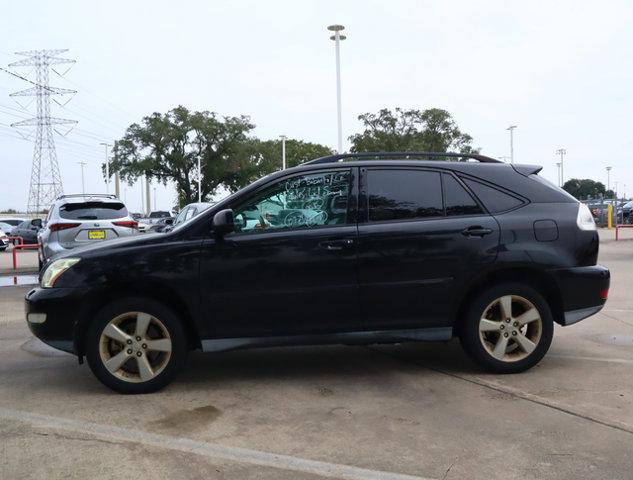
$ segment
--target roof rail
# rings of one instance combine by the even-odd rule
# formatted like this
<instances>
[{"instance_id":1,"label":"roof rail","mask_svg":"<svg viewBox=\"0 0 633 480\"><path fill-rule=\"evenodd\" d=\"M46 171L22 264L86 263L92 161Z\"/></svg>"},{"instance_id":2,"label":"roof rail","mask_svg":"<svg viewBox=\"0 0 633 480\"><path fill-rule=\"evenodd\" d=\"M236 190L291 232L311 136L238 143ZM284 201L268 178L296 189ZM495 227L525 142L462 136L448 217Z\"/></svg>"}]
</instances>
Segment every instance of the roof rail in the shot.
<instances>
[{"instance_id":1,"label":"roof rail","mask_svg":"<svg viewBox=\"0 0 633 480\"><path fill-rule=\"evenodd\" d=\"M478 154L455 153L449 152L360 152L358 153L351 153L331 155L315 159L304 163L303 165L321 164L338 162L352 158L397 158L425 160L436 158L456 158L473 159L483 163L504 163L493 158ZM414 158L416 157L428 157L426 158Z\"/></svg>"},{"instance_id":2,"label":"roof rail","mask_svg":"<svg viewBox=\"0 0 633 480\"><path fill-rule=\"evenodd\" d=\"M118 198L116 195L112 194L64 194L66 195L61 195L56 198L56 200L64 199L65 198L86 197L91 197L89 198L96 197L112 199L116 199Z\"/></svg>"}]
</instances>

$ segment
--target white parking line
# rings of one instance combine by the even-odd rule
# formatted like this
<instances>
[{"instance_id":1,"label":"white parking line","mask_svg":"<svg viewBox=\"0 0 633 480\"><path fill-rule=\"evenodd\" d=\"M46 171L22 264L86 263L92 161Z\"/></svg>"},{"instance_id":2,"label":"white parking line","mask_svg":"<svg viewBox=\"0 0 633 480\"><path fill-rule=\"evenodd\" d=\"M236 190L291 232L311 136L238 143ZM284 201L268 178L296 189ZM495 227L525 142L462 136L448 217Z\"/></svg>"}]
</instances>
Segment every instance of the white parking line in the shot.
<instances>
[{"instance_id":1,"label":"white parking line","mask_svg":"<svg viewBox=\"0 0 633 480\"><path fill-rule=\"evenodd\" d=\"M285 455L227 446L190 439L128 429L89 422L39 414L0 407L0 418L25 422L40 427L67 431L109 439L138 443L145 445L199 455L206 457L317 475L324 477L351 480L432 480L424 477L367 469L351 466L306 459Z\"/></svg>"},{"instance_id":2,"label":"white parking line","mask_svg":"<svg viewBox=\"0 0 633 480\"><path fill-rule=\"evenodd\" d=\"M633 360L631 359L614 358L602 357L580 356L573 355L553 354L548 354L547 357L551 357L558 358L574 360L587 361L591 361L611 363L629 364L633 364Z\"/></svg>"}]
</instances>

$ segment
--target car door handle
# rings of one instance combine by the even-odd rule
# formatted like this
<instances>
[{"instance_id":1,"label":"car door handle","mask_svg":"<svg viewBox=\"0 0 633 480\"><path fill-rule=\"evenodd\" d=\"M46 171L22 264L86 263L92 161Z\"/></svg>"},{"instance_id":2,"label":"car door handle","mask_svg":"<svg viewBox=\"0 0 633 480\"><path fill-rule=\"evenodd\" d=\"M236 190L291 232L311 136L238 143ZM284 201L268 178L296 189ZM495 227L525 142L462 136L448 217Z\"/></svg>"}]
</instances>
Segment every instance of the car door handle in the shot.
<instances>
[{"instance_id":1,"label":"car door handle","mask_svg":"<svg viewBox=\"0 0 633 480\"><path fill-rule=\"evenodd\" d=\"M326 241L319 243L319 246L324 249L331 251L343 250L344 248L352 246L354 244L354 240L350 238L345 239Z\"/></svg>"},{"instance_id":2,"label":"car door handle","mask_svg":"<svg viewBox=\"0 0 633 480\"><path fill-rule=\"evenodd\" d=\"M486 235L490 234L494 231L492 229L486 228L479 226L470 226L461 232L464 236L471 237L482 237Z\"/></svg>"}]
</instances>

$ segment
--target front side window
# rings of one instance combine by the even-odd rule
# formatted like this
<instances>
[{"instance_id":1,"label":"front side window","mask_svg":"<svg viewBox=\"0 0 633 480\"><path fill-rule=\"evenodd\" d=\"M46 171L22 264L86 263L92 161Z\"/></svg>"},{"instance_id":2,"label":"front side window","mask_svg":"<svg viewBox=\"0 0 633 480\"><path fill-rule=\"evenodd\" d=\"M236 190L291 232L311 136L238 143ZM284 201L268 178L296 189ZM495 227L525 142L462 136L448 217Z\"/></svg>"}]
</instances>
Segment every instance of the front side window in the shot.
<instances>
[{"instance_id":1,"label":"front side window","mask_svg":"<svg viewBox=\"0 0 633 480\"><path fill-rule=\"evenodd\" d=\"M339 170L299 176L283 180L253 197L244 204L234 209L236 231L241 233L286 229L300 229L343 224L347 222L348 201L351 175L349 170Z\"/></svg>"},{"instance_id":2,"label":"front side window","mask_svg":"<svg viewBox=\"0 0 633 480\"><path fill-rule=\"evenodd\" d=\"M438 172L419 170L391 169L386 170L372 169L367 171L367 188L369 221L383 221L422 218L442 216L444 214L440 176Z\"/></svg>"}]
</instances>

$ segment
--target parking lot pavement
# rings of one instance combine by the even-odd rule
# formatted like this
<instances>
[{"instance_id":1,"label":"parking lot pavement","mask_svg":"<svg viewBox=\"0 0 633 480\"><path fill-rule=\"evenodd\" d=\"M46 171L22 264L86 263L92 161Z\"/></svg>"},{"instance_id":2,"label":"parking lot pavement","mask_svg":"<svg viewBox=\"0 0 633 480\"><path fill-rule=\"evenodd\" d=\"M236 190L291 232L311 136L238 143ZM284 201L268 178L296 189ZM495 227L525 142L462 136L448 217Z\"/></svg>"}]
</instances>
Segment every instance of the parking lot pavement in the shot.
<instances>
[{"instance_id":1,"label":"parking lot pavement","mask_svg":"<svg viewBox=\"0 0 633 480\"><path fill-rule=\"evenodd\" d=\"M630 479L633 468L633 302L633 241L614 242L605 237L599 260L613 272L610 298L603 312L573 327L557 328L550 352L538 367L520 375L500 376L482 373L463 354L458 343L359 347L334 346L281 348L211 354L192 353L187 370L167 389L156 394L131 397L111 393L94 378L86 365L78 366L74 357L48 349L31 337L23 320L21 299L28 287L0 287L0 380L0 478L120 478L121 474L143 478L286 479L340 478L401 480L415 478L450 479Z\"/></svg>"},{"instance_id":2,"label":"parking lot pavement","mask_svg":"<svg viewBox=\"0 0 633 480\"><path fill-rule=\"evenodd\" d=\"M36 250L23 250L25 251L18 250L16 260L16 264L17 270L13 270L13 260L12 251L6 251L0 252L0 274L9 274L17 271L19 273L28 272L36 272L38 269L38 255Z\"/></svg>"}]
</instances>

